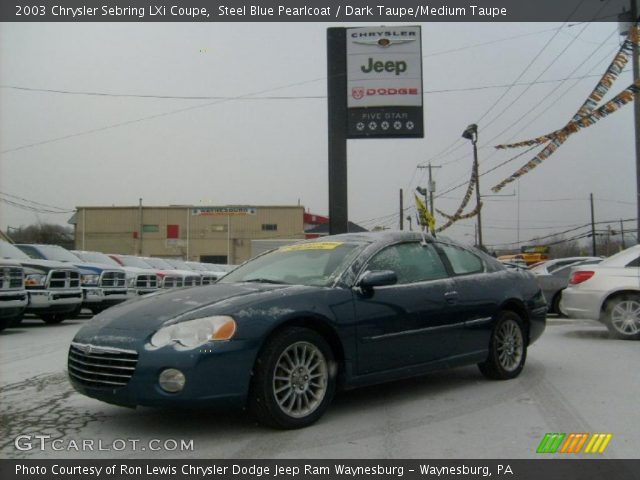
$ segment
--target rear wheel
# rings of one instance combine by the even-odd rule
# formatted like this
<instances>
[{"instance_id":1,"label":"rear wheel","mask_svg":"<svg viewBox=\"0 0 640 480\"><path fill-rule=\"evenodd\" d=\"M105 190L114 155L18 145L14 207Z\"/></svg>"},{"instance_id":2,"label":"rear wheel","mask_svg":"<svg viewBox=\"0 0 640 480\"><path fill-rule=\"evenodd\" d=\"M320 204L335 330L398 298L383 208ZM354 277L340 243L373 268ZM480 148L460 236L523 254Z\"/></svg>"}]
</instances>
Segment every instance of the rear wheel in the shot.
<instances>
[{"instance_id":1,"label":"rear wheel","mask_svg":"<svg viewBox=\"0 0 640 480\"><path fill-rule=\"evenodd\" d=\"M606 325L611 335L616 338L623 339L636 340L640 339L640 295L628 294L613 299L607 302L605 313L605 319Z\"/></svg>"},{"instance_id":2,"label":"rear wheel","mask_svg":"<svg viewBox=\"0 0 640 480\"><path fill-rule=\"evenodd\" d=\"M58 324L62 322L67 318L65 315L61 314L43 314L42 316L41 314L41 319L47 324Z\"/></svg>"},{"instance_id":3,"label":"rear wheel","mask_svg":"<svg viewBox=\"0 0 640 480\"><path fill-rule=\"evenodd\" d=\"M335 370L333 354L331 348L321 335L310 329L293 327L279 333L268 341L256 361L249 399L249 407L251 411L260 422L276 428L292 429L305 427L313 423L322 416L332 399L335 389Z\"/></svg>"},{"instance_id":4,"label":"rear wheel","mask_svg":"<svg viewBox=\"0 0 640 480\"><path fill-rule=\"evenodd\" d=\"M523 321L517 313L510 311L502 311L499 315L491 336L489 347L489 354L487 360L478 364L479 369L485 377L498 380L504 380L517 377L523 369L526 359L527 349L525 329Z\"/></svg>"}]
</instances>

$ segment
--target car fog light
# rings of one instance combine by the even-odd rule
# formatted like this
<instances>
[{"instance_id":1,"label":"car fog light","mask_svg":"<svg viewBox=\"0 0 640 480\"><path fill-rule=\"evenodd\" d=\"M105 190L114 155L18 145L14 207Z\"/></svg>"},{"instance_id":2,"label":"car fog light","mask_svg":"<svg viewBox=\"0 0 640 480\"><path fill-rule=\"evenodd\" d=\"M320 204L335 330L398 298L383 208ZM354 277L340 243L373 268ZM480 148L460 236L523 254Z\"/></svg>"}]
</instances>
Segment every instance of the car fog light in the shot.
<instances>
[{"instance_id":1,"label":"car fog light","mask_svg":"<svg viewBox=\"0 0 640 480\"><path fill-rule=\"evenodd\" d=\"M170 368L162 371L159 377L159 384L162 389L167 392L172 393L176 393L181 391L184 387L186 380L184 374L180 371L176 369Z\"/></svg>"}]
</instances>

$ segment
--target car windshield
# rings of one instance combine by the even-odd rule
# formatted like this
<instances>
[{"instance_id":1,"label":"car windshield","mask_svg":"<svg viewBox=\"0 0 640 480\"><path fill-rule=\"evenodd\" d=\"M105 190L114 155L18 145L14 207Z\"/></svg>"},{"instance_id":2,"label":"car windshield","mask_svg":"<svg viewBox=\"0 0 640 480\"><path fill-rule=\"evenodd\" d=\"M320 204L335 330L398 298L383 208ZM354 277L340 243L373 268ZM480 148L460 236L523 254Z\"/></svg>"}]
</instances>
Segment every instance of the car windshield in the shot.
<instances>
[{"instance_id":1,"label":"car windshield","mask_svg":"<svg viewBox=\"0 0 640 480\"><path fill-rule=\"evenodd\" d=\"M145 269L151 269L150 265L141 259L137 257L131 256L119 256L120 259L124 265L124 266L140 268Z\"/></svg>"},{"instance_id":2,"label":"car windshield","mask_svg":"<svg viewBox=\"0 0 640 480\"><path fill-rule=\"evenodd\" d=\"M90 262L99 263L121 267L119 266L121 265L110 257L102 253L98 252L72 252L76 255L81 259L86 262Z\"/></svg>"},{"instance_id":3,"label":"car windshield","mask_svg":"<svg viewBox=\"0 0 640 480\"><path fill-rule=\"evenodd\" d=\"M26 260L30 260L30 257L21 250L9 243L2 241L0 244L0 253L1 257L7 259Z\"/></svg>"},{"instance_id":4,"label":"car windshield","mask_svg":"<svg viewBox=\"0 0 640 480\"><path fill-rule=\"evenodd\" d=\"M169 270L173 270L177 269L175 267L164 260L156 257L149 257L144 260L149 264L155 268Z\"/></svg>"},{"instance_id":5,"label":"car windshield","mask_svg":"<svg viewBox=\"0 0 640 480\"><path fill-rule=\"evenodd\" d=\"M54 245L41 245L36 248L47 260L52 260L64 262L72 262L70 263L82 262L77 256L73 254L69 251L62 247Z\"/></svg>"},{"instance_id":6,"label":"car windshield","mask_svg":"<svg viewBox=\"0 0 640 480\"><path fill-rule=\"evenodd\" d=\"M302 285L311 286L330 286L344 270L355 258L363 248L365 244L338 242L312 242L285 246L258 257L244 264L222 278L219 283L253 282Z\"/></svg>"},{"instance_id":7,"label":"car windshield","mask_svg":"<svg viewBox=\"0 0 640 480\"><path fill-rule=\"evenodd\" d=\"M187 264L183 261L176 259L170 259L172 260L167 260L167 263L169 263L174 266L174 267L183 270L192 271L196 270L195 269Z\"/></svg>"}]
</instances>

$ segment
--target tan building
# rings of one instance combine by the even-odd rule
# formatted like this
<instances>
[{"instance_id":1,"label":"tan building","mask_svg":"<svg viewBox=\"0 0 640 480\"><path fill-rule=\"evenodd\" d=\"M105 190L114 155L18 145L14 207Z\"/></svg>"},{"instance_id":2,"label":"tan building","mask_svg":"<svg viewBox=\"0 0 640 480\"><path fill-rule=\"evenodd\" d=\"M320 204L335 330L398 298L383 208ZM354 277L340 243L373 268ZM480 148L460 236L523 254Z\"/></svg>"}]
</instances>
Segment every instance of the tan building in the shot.
<instances>
[{"instance_id":1,"label":"tan building","mask_svg":"<svg viewBox=\"0 0 640 480\"><path fill-rule=\"evenodd\" d=\"M241 263L251 257L251 239L292 238L304 239L304 206L194 206L177 206L77 207L76 212L70 221L75 227L75 249L146 256L173 257L215 263Z\"/></svg>"}]
</instances>

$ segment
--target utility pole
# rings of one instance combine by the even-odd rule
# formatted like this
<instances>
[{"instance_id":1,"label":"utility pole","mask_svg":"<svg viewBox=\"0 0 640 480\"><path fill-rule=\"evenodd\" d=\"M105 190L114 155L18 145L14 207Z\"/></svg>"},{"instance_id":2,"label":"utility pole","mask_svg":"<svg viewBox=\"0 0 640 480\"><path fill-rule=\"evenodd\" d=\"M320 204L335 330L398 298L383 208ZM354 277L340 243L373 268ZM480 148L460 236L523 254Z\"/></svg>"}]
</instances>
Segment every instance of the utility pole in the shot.
<instances>
[{"instance_id":1,"label":"utility pole","mask_svg":"<svg viewBox=\"0 0 640 480\"><path fill-rule=\"evenodd\" d=\"M432 177L432 168L441 168L441 166L433 165L430 163L426 166L422 165L418 165L417 168L421 169L428 168L428 184L427 191L429 195L429 209L432 216L434 215L434 195L436 190L436 186L435 182ZM426 193L425 195L425 201L426 199Z\"/></svg>"},{"instance_id":2,"label":"utility pole","mask_svg":"<svg viewBox=\"0 0 640 480\"><path fill-rule=\"evenodd\" d=\"M623 221L621 218L620 223L621 242L621 245L623 250L626 249L625 239L624 234L624 228Z\"/></svg>"},{"instance_id":3,"label":"utility pole","mask_svg":"<svg viewBox=\"0 0 640 480\"><path fill-rule=\"evenodd\" d=\"M635 160L636 166L636 189L637 217L636 234L637 242L640 243L640 99L637 94L634 98L634 114L635 148L636 156ZM637 44L633 42L632 53L632 61L633 79L635 83L640 79L640 69L639 56L640 52ZM638 19L638 15L637 0L631 0L631 18L632 22L630 28L634 28Z\"/></svg>"},{"instance_id":4,"label":"utility pole","mask_svg":"<svg viewBox=\"0 0 640 480\"><path fill-rule=\"evenodd\" d=\"M403 189L399 189L399 229L402 231L404 228L403 222L404 218L403 197Z\"/></svg>"},{"instance_id":5,"label":"utility pole","mask_svg":"<svg viewBox=\"0 0 640 480\"><path fill-rule=\"evenodd\" d=\"M139 250L138 255L141 256L143 255L143 215L142 198L139 198L139 236L138 234L139 240L138 239Z\"/></svg>"},{"instance_id":6,"label":"utility pole","mask_svg":"<svg viewBox=\"0 0 640 480\"><path fill-rule=\"evenodd\" d=\"M484 250L482 235L481 208L481 199L479 179L479 166L477 150L477 132L473 141L474 163L474 169L476 181L475 189L476 195L476 202L478 206L477 222L478 234L478 247L482 250Z\"/></svg>"},{"instance_id":7,"label":"utility pole","mask_svg":"<svg viewBox=\"0 0 640 480\"><path fill-rule=\"evenodd\" d=\"M591 226L592 248L592 256L596 257L596 236L595 231L594 208L593 195L591 192L590 197L590 204L591 222Z\"/></svg>"}]
</instances>

